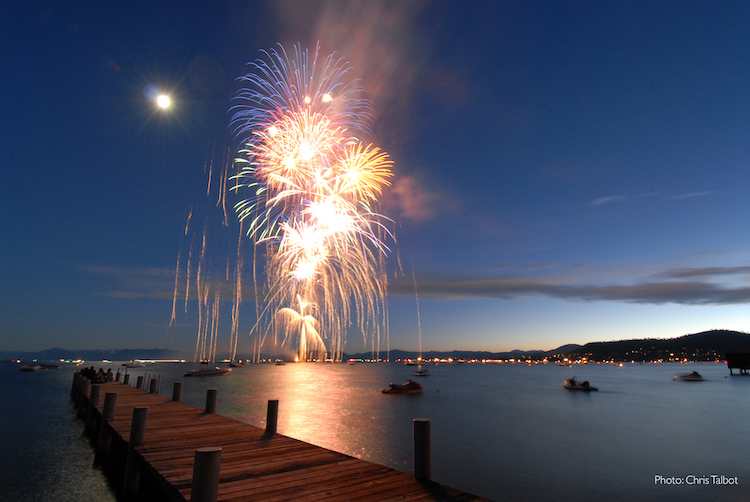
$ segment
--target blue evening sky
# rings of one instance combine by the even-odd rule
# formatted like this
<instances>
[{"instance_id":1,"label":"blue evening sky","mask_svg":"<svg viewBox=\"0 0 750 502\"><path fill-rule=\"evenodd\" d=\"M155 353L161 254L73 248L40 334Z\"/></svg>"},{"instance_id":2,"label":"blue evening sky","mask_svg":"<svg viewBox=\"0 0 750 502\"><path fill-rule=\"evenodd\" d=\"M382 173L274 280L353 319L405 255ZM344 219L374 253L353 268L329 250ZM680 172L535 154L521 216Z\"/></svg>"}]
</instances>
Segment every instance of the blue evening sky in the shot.
<instances>
[{"instance_id":1,"label":"blue evening sky","mask_svg":"<svg viewBox=\"0 0 750 502\"><path fill-rule=\"evenodd\" d=\"M397 179L384 200L384 211L397 222L389 265L390 348L418 349L418 329L412 262L417 281L424 350L471 350L551 349L563 344L641 337L673 337L715 328L747 331L750 295L750 169L750 46L747 42L750 2L551 1L372 1L60 2L43 0L5 3L0 9L0 62L4 76L0 96L0 350L36 350L48 348L171 348L193 353L198 325L197 301L180 299L174 323L170 326L176 265L205 227L217 242L206 262L217 278L222 277L238 226L229 195L227 227L216 205L219 168L237 147L228 129L230 102L250 61L277 44L321 47L350 61L373 101L377 117L372 140L392 156ZM240 352L250 352L255 307L250 297L240 313ZM218 357L228 353L231 304L223 301ZM158 88L173 93L173 108L157 111L149 90ZM346 352L363 351L361 334L351 333Z\"/></svg>"}]
</instances>

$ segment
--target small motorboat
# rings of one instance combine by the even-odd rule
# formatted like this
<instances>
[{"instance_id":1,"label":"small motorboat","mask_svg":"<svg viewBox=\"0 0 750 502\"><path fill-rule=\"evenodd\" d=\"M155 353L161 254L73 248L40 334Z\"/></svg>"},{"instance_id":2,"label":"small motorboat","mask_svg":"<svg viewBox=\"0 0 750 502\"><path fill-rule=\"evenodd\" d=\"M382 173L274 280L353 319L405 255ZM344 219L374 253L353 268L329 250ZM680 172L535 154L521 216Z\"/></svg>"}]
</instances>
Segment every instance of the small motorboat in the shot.
<instances>
[{"instance_id":1,"label":"small motorboat","mask_svg":"<svg viewBox=\"0 0 750 502\"><path fill-rule=\"evenodd\" d=\"M240 362L235 362L233 361L228 363L231 368L239 367L243 367L244 365L244 363Z\"/></svg>"},{"instance_id":2,"label":"small motorboat","mask_svg":"<svg viewBox=\"0 0 750 502\"><path fill-rule=\"evenodd\" d=\"M184 376L223 376L231 372L232 368L222 368L216 367L214 368L204 368L192 370L184 373Z\"/></svg>"},{"instance_id":3,"label":"small motorboat","mask_svg":"<svg viewBox=\"0 0 750 502\"><path fill-rule=\"evenodd\" d=\"M703 379L701 375L698 372L694 371L691 373L686 373L678 374L674 376L673 380L694 381L702 381Z\"/></svg>"},{"instance_id":4,"label":"small motorboat","mask_svg":"<svg viewBox=\"0 0 750 502\"><path fill-rule=\"evenodd\" d=\"M430 376L430 374L428 370L426 369L423 369L419 370L412 375L416 376Z\"/></svg>"},{"instance_id":5,"label":"small motorboat","mask_svg":"<svg viewBox=\"0 0 750 502\"><path fill-rule=\"evenodd\" d=\"M275 362L276 365L284 365L286 364L285 360L279 359L278 358Z\"/></svg>"},{"instance_id":6,"label":"small motorboat","mask_svg":"<svg viewBox=\"0 0 750 502\"><path fill-rule=\"evenodd\" d=\"M29 372L35 372L40 370L41 369L41 365L37 364L27 364L29 365L25 365L20 368L20 371Z\"/></svg>"},{"instance_id":7,"label":"small motorboat","mask_svg":"<svg viewBox=\"0 0 750 502\"><path fill-rule=\"evenodd\" d=\"M565 380L563 384L563 387L569 390L576 390L588 392L591 391L598 391L598 388L591 386L588 381L579 382L575 380L575 376Z\"/></svg>"},{"instance_id":8,"label":"small motorboat","mask_svg":"<svg viewBox=\"0 0 750 502\"><path fill-rule=\"evenodd\" d=\"M123 363L122 366L129 368L145 367L145 364L138 362L131 361L129 362Z\"/></svg>"},{"instance_id":9,"label":"small motorboat","mask_svg":"<svg viewBox=\"0 0 750 502\"><path fill-rule=\"evenodd\" d=\"M391 383L389 387L381 390L382 393L389 394L411 394L420 393L424 390L420 384L409 379L406 383L402 384L397 384Z\"/></svg>"}]
</instances>

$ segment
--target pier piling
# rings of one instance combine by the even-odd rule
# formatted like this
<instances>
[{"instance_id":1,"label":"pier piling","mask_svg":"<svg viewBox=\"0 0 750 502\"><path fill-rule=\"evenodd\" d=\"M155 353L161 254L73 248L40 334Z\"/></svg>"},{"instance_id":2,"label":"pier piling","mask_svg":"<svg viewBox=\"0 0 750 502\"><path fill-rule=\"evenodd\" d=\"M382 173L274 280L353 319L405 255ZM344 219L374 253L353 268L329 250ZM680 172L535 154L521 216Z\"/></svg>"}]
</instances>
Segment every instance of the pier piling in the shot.
<instances>
[{"instance_id":1,"label":"pier piling","mask_svg":"<svg viewBox=\"0 0 750 502\"><path fill-rule=\"evenodd\" d=\"M218 494L222 447L203 447L195 450L194 464L191 489L191 502L216 502L218 498Z\"/></svg>"},{"instance_id":2,"label":"pier piling","mask_svg":"<svg viewBox=\"0 0 750 502\"><path fill-rule=\"evenodd\" d=\"M414 433L414 478L422 480L432 480L432 475L431 435L431 423L429 419L418 418L413 420Z\"/></svg>"},{"instance_id":3,"label":"pier piling","mask_svg":"<svg viewBox=\"0 0 750 502\"><path fill-rule=\"evenodd\" d=\"M216 409L218 392L218 388L214 388L210 389L207 389L206 403L205 408L205 413L210 414L216 413Z\"/></svg>"},{"instance_id":4,"label":"pier piling","mask_svg":"<svg viewBox=\"0 0 750 502\"><path fill-rule=\"evenodd\" d=\"M97 415L98 414L97 407L99 403L102 385L100 384L93 384L90 391L90 395L87 407L84 428L84 432L88 434L92 432L95 427Z\"/></svg>"},{"instance_id":5,"label":"pier piling","mask_svg":"<svg viewBox=\"0 0 750 502\"><path fill-rule=\"evenodd\" d=\"M135 497L137 495L140 478L140 461L137 453L134 448L145 443L145 433L148 410L148 407L135 407L133 411L128 448L123 486L123 495L127 498Z\"/></svg>"},{"instance_id":6,"label":"pier piling","mask_svg":"<svg viewBox=\"0 0 750 502\"><path fill-rule=\"evenodd\" d=\"M272 435L276 433L277 429L278 413L278 408L279 400L268 400L267 416L266 427L266 434Z\"/></svg>"},{"instance_id":7,"label":"pier piling","mask_svg":"<svg viewBox=\"0 0 750 502\"><path fill-rule=\"evenodd\" d=\"M118 395L118 392L106 392L105 397L103 408L102 417L105 420L110 421L114 419L116 411Z\"/></svg>"},{"instance_id":8,"label":"pier piling","mask_svg":"<svg viewBox=\"0 0 750 502\"><path fill-rule=\"evenodd\" d=\"M90 392L91 382L88 378L81 378L79 388L77 399L77 405L78 415L81 419L85 416L85 412L88 401L88 397Z\"/></svg>"},{"instance_id":9,"label":"pier piling","mask_svg":"<svg viewBox=\"0 0 750 502\"><path fill-rule=\"evenodd\" d=\"M106 392L99 427L99 434L96 442L95 457L95 464L102 464L109 455L112 439L112 431L108 422L114 420L116 411L117 404L118 392Z\"/></svg>"},{"instance_id":10,"label":"pier piling","mask_svg":"<svg viewBox=\"0 0 750 502\"><path fill-rule=\"evenodd\" d=\"M173 388L172 401L176 402L180 402L183 384L183 382L174 382Z\"/></svg>"},{"instance_id":11,"label":"pier piling","mask_svg":"<svg viewBox=\"0 0 750 502\"><path fill-rule=\"evenodd\" d=\"M71 398L75 404L76 401L77 403L77 393L79 388L79 384L81 376L79 372L76 372L74 375L73 382L71 390Z\"/></svg>"},{"instance_id":12,"label":"pier piling","mask_svg":"<svg viewBox=\"0 0 750 502\"><path fill-rule=\"evenodd\" d=\"M149 391L150 394L157 394L158 392L158 379L156 378L151 378L150 382Z\"/></svg>"}]
</instances>

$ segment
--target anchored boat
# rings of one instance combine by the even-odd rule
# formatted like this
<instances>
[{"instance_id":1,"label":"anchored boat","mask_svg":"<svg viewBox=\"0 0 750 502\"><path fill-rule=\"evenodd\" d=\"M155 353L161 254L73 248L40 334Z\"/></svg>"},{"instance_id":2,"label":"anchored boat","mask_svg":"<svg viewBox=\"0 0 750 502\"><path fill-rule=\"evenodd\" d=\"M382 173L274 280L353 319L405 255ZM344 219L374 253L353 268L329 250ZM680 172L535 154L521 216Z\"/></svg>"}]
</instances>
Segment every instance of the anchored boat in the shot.
<instances>
[{"instance_id":1,"label":"anchored boat","mask_svg":"<svg viewBox=\"0 0 750 502\"><path fill-rule=\"evenodd\" d=\"M397 384L391 383L389 387L381 390L382 393L389 394L408 394L421 393L423 390L422 386L418 383L411 380L407 380L407 382L403 384Z\"/></svg>"},{"instance_id":2,"label":"anchored boat","mask_svg":"<svg viewBox=\"0 0 750 502\"><path fill-rule=\"evenodd\" d=\"M575 390L587 392L592 391L598 391L598 388L591 386L588 381L579 382L575 380L575 376L565 380L563 384L563 387L569 390Z\"/></svg>"},{"instance_id":3,"label":"anchored boat","mask_svg":"<svg viewBox=\"0 0 750 502\"><path fill-rule=\"evenodd\" d=\"M213 368L204 368L192 370L184 373L184 376L223 376L227 374L231 371L231 368L222 368L217 367Z\"/></svg>"},{"instance_id":4,"label":"anchored boat","mask_svg":"<svg viewBox=\"0 0 750 502\"><path fill-rule=\"evenodd\" d=\"M674 376L673 380L694 381L702 381L703 379L701 375L698 372L694 371L691 373L686 373L678 374Z\"/></svg>"}]
</instances>

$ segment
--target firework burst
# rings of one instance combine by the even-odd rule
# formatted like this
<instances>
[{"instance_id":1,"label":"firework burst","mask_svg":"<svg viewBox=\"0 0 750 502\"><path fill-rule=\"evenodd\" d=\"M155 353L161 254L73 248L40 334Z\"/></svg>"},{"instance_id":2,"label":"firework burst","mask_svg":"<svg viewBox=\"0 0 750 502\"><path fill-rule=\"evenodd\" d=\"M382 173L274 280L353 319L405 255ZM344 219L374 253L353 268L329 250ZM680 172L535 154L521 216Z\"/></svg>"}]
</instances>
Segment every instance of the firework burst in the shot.
<instances>
[{"instance_id":1,"label":"firework burst","mask_svg":"<svg viewBox=\"0 0 750 502\"><path fill-rule=\"evenodd\" d=\"M385 152L366 142L373 118L370 105L357 81L349 78L351 66L333 54L319 62L319 46L312 56L297 45L291 58L282 47L263 53L263 57L250 64L251 72L240 79L248 85L236 95L231 126L240 145L235 189L245 197L234 207L255 245L264 247L266 294L258 310L257 349L261 347L268 333L284 332L283 343L297 347L300 360L325 357L329 352L335 360L341 358L349 326L356 325L377 353L382 335L387 336L386 280L384 258L389 249L385 241L393 238L388 228L389 220L377 213L378 199L392 174L390 160ZM288 305L300 306L298 313Z\"/></svg>"}]
</instances>

